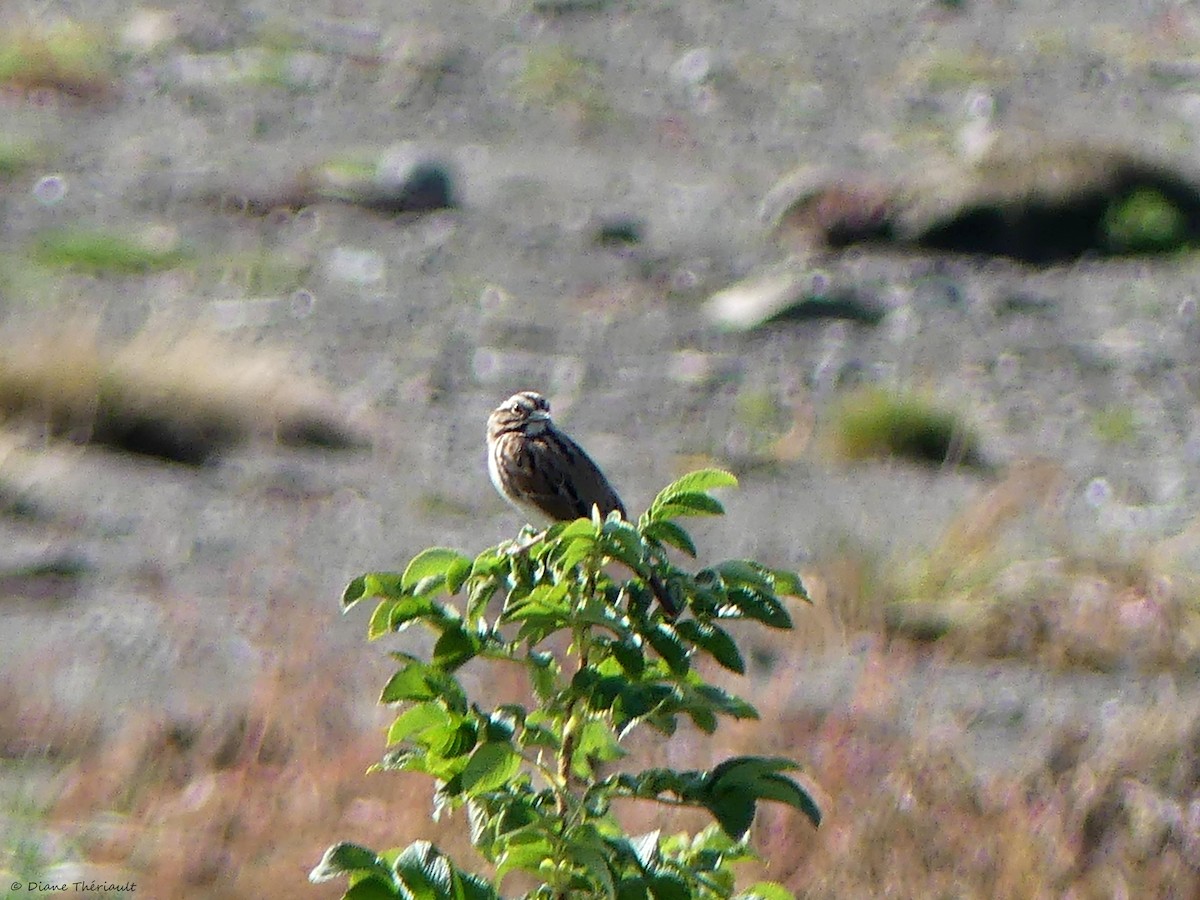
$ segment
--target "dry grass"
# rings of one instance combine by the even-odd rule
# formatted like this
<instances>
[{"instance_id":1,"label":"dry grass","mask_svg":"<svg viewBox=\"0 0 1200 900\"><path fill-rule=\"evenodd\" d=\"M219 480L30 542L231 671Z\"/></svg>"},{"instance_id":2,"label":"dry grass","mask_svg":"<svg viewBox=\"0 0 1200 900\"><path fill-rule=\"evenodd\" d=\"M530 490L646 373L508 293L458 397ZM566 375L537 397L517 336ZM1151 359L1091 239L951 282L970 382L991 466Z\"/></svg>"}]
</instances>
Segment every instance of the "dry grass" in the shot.
<instances>
[{"instance_id":1,"label":"dry grass","mask_svg":"<svg viewBox=\"0 0 1200 900\"><path fill-rule=\"evenodd\" d=\"M116 94L115 77L108 37L94 29L69 21L64 21L50 27L38 27L30 25L8 25L0 42L0 83L20 91L50 90L79 100L94 101L111 99Z\"/></svg>"},{"instance_id":2,"label":"dry grass","mask_svg":"<svg viewBox=\"0 0 1200 900\"><path fill-rule=\"evenodd\" d=\"M78 324L54 330L8 335L0 347L0 417L31 422L50 436L100 444L131 452L192 464L205 462L221 450L252 436L274 438L286 442L338 448L359 445L363 438L339 411L331 395L313 379L297 372L295 364L280 353L238 346L205 332L171 333L147 330L121 346L106 346L92 328Z\"/></svg>"},{"instance_id":3,"label":"dry grass","mask_svg":"<svg viewBox=\"0 0 1200 900\"><path fill-rule=\"evenodd\" d=\"M45 824L78 850L84 872L95 870L136 880L149 896L203 898L292 895L296 891L319 898L337 896L336 885L308 887L305 876L330 843L342 838L381 848L430 835L448 852L462 857L466 843L457 823L435 826L426 821L431 786L422 779L395 775L366 775L366 768L379 759L384 725L366 732L352 713L374 689L368 681L338 680L331 673L347 674L344 660L304 637L260 681L255 697L246 709L212 711L202 719L182 721L151 712L130 715L118 734L101 748L82 751L61 778L62 789Z\"/></svg>"},{"instance_id":4,"label":"dry grass","mask_svg":"<svg viewBox=\"0 0 1200 900\"><path fill-rule=\"evenodd\" d=\"M965 659L1012 658L1039 662L1053 668L1193 672L1200 663L1200 581L1174 558L1192 544L1189 536L1147 544L1138 552L1100 555L1075 549L1058 519L1062 480L1054 466L1037 464L1018 468L955 518L929 552L901 559L873 559L851 549L817 563L810 577L819 609L819 628L799 624L805 631L844 636L859 631L884 631L895 638L933 644L941 651Z\"/></svg>"},{"instance_id":5,"label":"dry grass","mask_svg":"<svg viewBox=\"0 0 1200 900\"><path fill-rule=\"evenodd\" d=\"M1008 898L1109 897L1118 883L1132 896L1191 897L1200 887L1200 709L1165 703L1099 731L1064 729L1044 759L1032 761L1024 778L985 780L969 769L954 735L913 743L895 718L887 652L863 676L848 709L819 717L764 707L764 720L730 726L715 741L684 733L669 744L652 735L639 740L636 763L698 768L733 753L783 754L805 761L828 815L819 832L791 811L765 806L752 837L764 857L761 873L783 881L803 898L884 896ZM395 773L363 774L383 751L383 716L373 725L352 713L383 679L379 671L346 677L345 657L322 651L314 636L292 635L246 709L215 711L203 719L182 722L148 712L131 716L114 737L101 744L92 737L75 745L45 826L77 849L83 872L102 872L109 881L131 877L155 897L337 896L338 885L306 886L305 875L329 843L347 838L381 850L427 836L462 864L477 867L461 816L435 824L428 821L429 782ZM648 803L620 810L631 832L660 826L669 831L702 826L703 815L667 813ZM499 699L516 699L520 691L503 675L490 680ZM791 675L782 675L763 695L782 696Z\"/></svg>"},{"instance_id":6,"label":"dry grass","mask_svg":"<svg viewBox=\"0 0 1200 900\"><path fill-rule=\"evenodd\" d=\"M800 760L827 816L819 831L793 811L766 804L751 836L764 861L743 880L766 876L785 882L800 898L869 897L1025 898L1194 897L1200 889L1200 705L1167 696L1097 726L1074 725L1014 746L1013 774L985 774L971 765L970 746L960 724L914 722L910 696L913 657L935 666L943 654L913 653L906 643L876 639L844 702L831 702L828 711L798 713L786 706L814 643L838 644L848 631L886 628L878 598L902 582L877 578L849 557L812 579L817 608L795 610L803 635L785 634L758 648L774 656L769 675L750 685L730 676L732 688L758 702L762 720L730 724L712 739L684 729L669 742L654 734L638 736L629 765L702 768L735 753L778 754ZM321 642L316 628L293 624L260 639L274 654L248 704L186 720L150 710L123 713L124 722L62 721L53 704L0 692L0 743L7 756L35 757L58 768L53 801L34 829L50 832L79 859L72 871L95 872L112 882L133 878L155 897L338 896L339 884L307 886L306 874L331 842L350 839L380 850L428 837L465 867L478 868L462 816L429 822L430 782L398 773L364 774L383 755L386 712L372 717L369 704L385 677L384 664L354 664ZM905 577L928 599L957 598L998 614L1013 598L997 594L1009 528L1021 518L1053 506L1059 475L1051 466L1017 471L961 516L938 547ZM989 655L1006 645L1010 654L1057 665L1067 662L1067 633L1057 624L1024 651L979 624L988 617L955 623L941 641L958 656ZM629 831L698 829L705 816L637 802L618 810ZM508 667L472 673L490 703L529 701ZM1168 552L1147 555L1146 569L1093 566L1093 576L1132 590L1163 569ZM1051 623L1063 598L1051 591L1032 594L1027 603ZM1133 652L1123 625L1103 612L1094 624L1094 635L1124 634L1121 661ZM1062 569L1078 580L1082 562Z\"/></svg>"}]
</instances>

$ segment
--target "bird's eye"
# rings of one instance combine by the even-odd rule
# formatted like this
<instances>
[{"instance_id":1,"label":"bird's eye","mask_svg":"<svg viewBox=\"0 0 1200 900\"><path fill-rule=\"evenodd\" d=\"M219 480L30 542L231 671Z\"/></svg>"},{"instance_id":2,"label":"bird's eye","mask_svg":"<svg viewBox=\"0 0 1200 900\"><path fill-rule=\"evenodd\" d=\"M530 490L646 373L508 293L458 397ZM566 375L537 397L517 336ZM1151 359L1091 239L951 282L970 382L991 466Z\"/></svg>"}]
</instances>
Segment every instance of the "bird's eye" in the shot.
<instances>
[{"instance_id":1,"label":"bird's eye","mask_svg":"<svg viewBox=\"0 0 1200 900\"><path fill-rule=\"evenodd\" d=\"M515 415L519 415L522 409L520 404L513 403L510 407L510 412Z\"/></svg>"}]
</instances>

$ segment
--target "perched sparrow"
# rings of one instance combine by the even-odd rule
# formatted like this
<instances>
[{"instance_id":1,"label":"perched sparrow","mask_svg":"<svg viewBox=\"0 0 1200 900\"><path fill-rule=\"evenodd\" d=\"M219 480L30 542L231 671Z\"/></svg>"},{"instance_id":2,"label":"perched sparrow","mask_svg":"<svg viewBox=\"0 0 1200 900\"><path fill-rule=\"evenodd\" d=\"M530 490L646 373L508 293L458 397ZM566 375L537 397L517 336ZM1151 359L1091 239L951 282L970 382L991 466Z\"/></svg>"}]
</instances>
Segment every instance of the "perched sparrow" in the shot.
<instances>
[{"instance_id":1,"label":"perched sparrow","mask_svg":"<svg viewBox=\"0 0 1200 900\"><path fill-rule=\"evenodd\" d=\"M488 461L489 474L496 490L520 512L539 524L588 517L594 504L604 517L614 510L626 519L627 513L622 501L598 467L581 447L553 425L548 400L534 391L523 391L513 395L490 414L487 429ZM679 610L666 588L658 578L652 575L646 580L667 615L675 616Z\"/></svg>"}]
</instances>

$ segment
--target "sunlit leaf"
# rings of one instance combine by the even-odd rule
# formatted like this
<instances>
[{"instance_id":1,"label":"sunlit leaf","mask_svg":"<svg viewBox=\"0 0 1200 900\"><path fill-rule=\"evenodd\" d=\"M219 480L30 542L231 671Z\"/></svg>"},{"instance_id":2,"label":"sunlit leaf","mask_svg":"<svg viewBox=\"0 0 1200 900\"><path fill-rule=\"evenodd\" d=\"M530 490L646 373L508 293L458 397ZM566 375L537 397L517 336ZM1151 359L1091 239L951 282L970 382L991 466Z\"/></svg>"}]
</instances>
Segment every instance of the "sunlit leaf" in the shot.
<instances>
[{"instance_id":1,"label":"sunlit leaf","mask_svg":"<svg viewBox=\"0 0 1200 900\"><path fill-rule=\"evenodd\" d=\"M462 790L467 793L474 794L493 790L505 784L520 769L520 759L509 743L491 742L480 745L472 754L462 774Z\"/></svg>"},{"instance_id":2,"label":"sunlit leaf","mask_svg":"<svg viewBox=\"0 0 1200 900\"><path fill-rule=\"evenodd\" d=\"M472 564L469 559L453 549L436 547L424 550L411 560L402 575L402 587L406 590L413 590L422 580L433 578L444 581L448 573L457 573L464 566L469 568Z\"/></svg>"},{"instance_id":3,"label":"sunlit leaf","mask_svg":"<svg viewBox=\"0 0 1200 900\"><path fill-rule=\"evenodd\" d=\"M327 881L340 876L357 875L372 875L389 884L393 882L391 867L373 851L359 845L346 842L342 842L332 846L326 851L318 865L310 872L309 880L316 883Z\"/></svg>"}]
</instances>

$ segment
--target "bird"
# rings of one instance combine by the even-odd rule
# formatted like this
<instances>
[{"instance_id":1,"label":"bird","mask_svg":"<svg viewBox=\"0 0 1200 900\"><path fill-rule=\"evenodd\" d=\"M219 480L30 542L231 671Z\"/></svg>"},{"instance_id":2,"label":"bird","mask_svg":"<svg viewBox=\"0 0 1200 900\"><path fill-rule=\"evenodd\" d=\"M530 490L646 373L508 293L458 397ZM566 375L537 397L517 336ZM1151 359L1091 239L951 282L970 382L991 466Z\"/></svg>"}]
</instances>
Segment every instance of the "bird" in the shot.
<instances>
[{"instance_id":1,"label":"bird","mask_svg":"<svg viewBox=\"0 0 1200 900\"><path fill-rule=\"evenodd\" d=\"M532 523L546 524L590 516L594 505L604 517L616 511L622 519L628 519L627 511L620 497L591 457L552 421L549 401L537 391L525 390L513 394L490 414L487 425L488 470L492 482L498 493ZM672 618L678 614L678 606L660 579L652 573L645 579L665 613Z\"/></svg>"}]
</instances>

